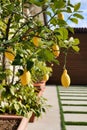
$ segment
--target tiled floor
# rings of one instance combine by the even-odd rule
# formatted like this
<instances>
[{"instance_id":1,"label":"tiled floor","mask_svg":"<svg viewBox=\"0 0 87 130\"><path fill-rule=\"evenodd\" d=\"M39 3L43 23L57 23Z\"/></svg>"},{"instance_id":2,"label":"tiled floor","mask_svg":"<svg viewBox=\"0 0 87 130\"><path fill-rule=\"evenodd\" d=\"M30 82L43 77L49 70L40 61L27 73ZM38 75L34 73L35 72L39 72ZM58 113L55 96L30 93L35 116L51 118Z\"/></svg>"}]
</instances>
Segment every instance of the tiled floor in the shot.
<instances>
[{"instance_id":1,"label":"tiled floor","mask_svg":"<svg viewBox=\"0 0 87 130\"><path fill-rule=\"evenodd\" d=\"M71 86L68 88L67 89L63 87L59 86L58 85L59 90L60 100L62 104L63 111L65 123L67 122L71 123L69 122L79 122L84 123L84 122L87 123L87 87L79 86ZM46 89L44 93L44 98L45 96L48 100L48 104L52 105L51 109L50 107L46 114L42 116L43 117L37 120L33 123L29 123L28 126L27 130L62 130L61 127L60 119L61 121L60 117L60 113L58 101L56 86L55 86L49 85L51 86L46 86ZM66 130L87 130L87 124L85 125L80 125L82 124L78 125L72 125L72 123L68 125L66 123Z\"/></svg>"},{"instance_id":2,"label":"tiled floor","mask_svg":"<svg viewBox=\"0 0 87 130\"><path fill-rule=\"evenodd\" d=\"M59 92L62 105L65 123L66 123L66 130L87 130L87 87L80 86L76 87L74 86L72 86L68 88L60 87L59 88ZM80 124L77 125L73 124L73 122L77 123L76 122ZM82 124L85 123L85 125ZM68 121L68 126L67 124Z\"/></svg>"}]
</instances>

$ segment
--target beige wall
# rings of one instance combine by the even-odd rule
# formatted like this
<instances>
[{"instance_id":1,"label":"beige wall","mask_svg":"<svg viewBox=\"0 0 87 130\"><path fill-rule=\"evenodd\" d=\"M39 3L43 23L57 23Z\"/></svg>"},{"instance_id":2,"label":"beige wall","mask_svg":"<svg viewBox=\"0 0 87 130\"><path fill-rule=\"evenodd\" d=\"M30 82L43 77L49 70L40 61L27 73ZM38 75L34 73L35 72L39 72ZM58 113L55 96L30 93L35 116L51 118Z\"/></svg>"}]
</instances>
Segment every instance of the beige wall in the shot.
<instances>
[{"instance_id":1,"label":"beige wall","mask_svg":"<svg viewBox=\"0 0 87 130\"><path fill-rule=\"evenodd\" d=\"M29 8L24 8L24 10L23 10L25 15L28 16L33 16L37 14L40 12L41 12L42 8L34 5L25 4L24 6L27 6ZM42 12L41 14L37 15L37 19L38 17L42 22L44 25L44 20L43 13Z\"/></svg>"}]
</instances>

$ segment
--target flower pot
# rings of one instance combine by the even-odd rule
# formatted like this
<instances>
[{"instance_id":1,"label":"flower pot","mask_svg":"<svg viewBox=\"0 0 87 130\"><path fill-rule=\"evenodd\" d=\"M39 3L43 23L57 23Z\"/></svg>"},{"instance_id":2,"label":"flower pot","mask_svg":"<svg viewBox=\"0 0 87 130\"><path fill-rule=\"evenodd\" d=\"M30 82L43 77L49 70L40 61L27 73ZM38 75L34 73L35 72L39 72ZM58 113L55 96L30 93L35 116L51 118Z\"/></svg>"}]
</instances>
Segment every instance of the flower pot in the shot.
<instances>
[{"instance_id":1,"label":"flower pot","mask_svg":"<svg viewBox=\"0 0 87 130\"><path fill-rule=\"evenodd\" d=\"M35 114L33 112L29 120L30 123L33 123L35 120Z\"/></svg>"},{"instance_id":2,"label":"flower pot","mask_svg":"<svg viewBox=\"0 0 87 130\"><path fill-rule=\"evenodd\" d=\"M45 84L47 83L43 81L42 82L36 83L33 84L36 89L36 93L37 92L39 97L42 96L43 93L46 87Z\"/></svg>"},{"instance_id":3,"label":"flower pot","mask_svg":"<svg viewBox=\"0 0 87 130\"><path fill-rule=\"evenodd\" d=\"M0 115L0 130L2 130L7 129L5 130L9 129L8 130L12 129L13 130L27 130L28 120L30 120L26 118L21 116L9 115Z\"/></svg>"}]
</instances>

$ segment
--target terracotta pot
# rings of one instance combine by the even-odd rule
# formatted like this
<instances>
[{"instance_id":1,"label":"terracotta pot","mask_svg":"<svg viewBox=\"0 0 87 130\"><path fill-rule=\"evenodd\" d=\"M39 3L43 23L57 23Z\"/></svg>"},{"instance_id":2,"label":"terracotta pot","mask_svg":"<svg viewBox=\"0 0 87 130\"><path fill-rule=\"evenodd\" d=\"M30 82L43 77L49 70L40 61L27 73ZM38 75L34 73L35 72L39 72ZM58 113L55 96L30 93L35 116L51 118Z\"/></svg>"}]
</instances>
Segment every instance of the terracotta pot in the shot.
<instances>
[{"instance_id":1,"label":"terracotta pot","mask_svg":"<svg viewBox=\"0 0 87 130\"><path fill-rule=\"evenodd\" d=\"M27 130L28 121L30 120L29 119L21 116L14 116L14 115L0 115L0 122L1 124L0 124L0 130L3 130L8 127L9 130L11 126L12 130ZM15 122L15 124L14 123ZM15 125L15 126L14 126Z\"/></svg>"},{"instance_id":2,"label":"terracotta pot","mask_svg":"<svg viewBox=\"0 0 87 130\"><path fill-rule=\"evenodd\" d=\"M35 114L33 112L29 120L30 123L33 123L35 120Z\"/></svg>"},{"instance_id":3,"label":"terracotta pot","mask_svg":"<svg viewBox=\"0 0 87 130\"><path fill-rule=\"evenodd\" d=\"M35 83L33 84L36 89L36 92L38 92L38 95L39 97L42 96L43 93L46 87L45 84L47 83L43 81L39 83Z\"/></svg>"}]
</instances>

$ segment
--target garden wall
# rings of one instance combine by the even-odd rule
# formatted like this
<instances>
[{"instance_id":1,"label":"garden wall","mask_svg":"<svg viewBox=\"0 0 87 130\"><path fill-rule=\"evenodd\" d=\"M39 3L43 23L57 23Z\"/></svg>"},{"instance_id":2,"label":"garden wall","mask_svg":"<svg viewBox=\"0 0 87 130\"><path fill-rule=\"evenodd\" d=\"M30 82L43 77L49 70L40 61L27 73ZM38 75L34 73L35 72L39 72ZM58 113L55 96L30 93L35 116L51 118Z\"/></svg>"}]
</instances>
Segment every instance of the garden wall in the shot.
<instances>
[{"instance_id":1,"label":"garden wall","mask_svg":"<svg viewBox=\"0 0 87 130\"><path fill-rule=\"evenodd\" d=\"M77 54L70 53L67 58L67 69L69 74L71 78L71 84L74 85L87 85L87 28L76 28L75 31L74 37L76 37L80 39L80 52ZM60 57L58 58L60 62L60 65L55 65L54 63L53 70L53 74L51 78L50 76L50 80L46 83L49 84L61 84L60 82L60 78L63 70L62 67L63 69L63 64L64 56L60 54Z\"/></svg>"}]
</instances>

